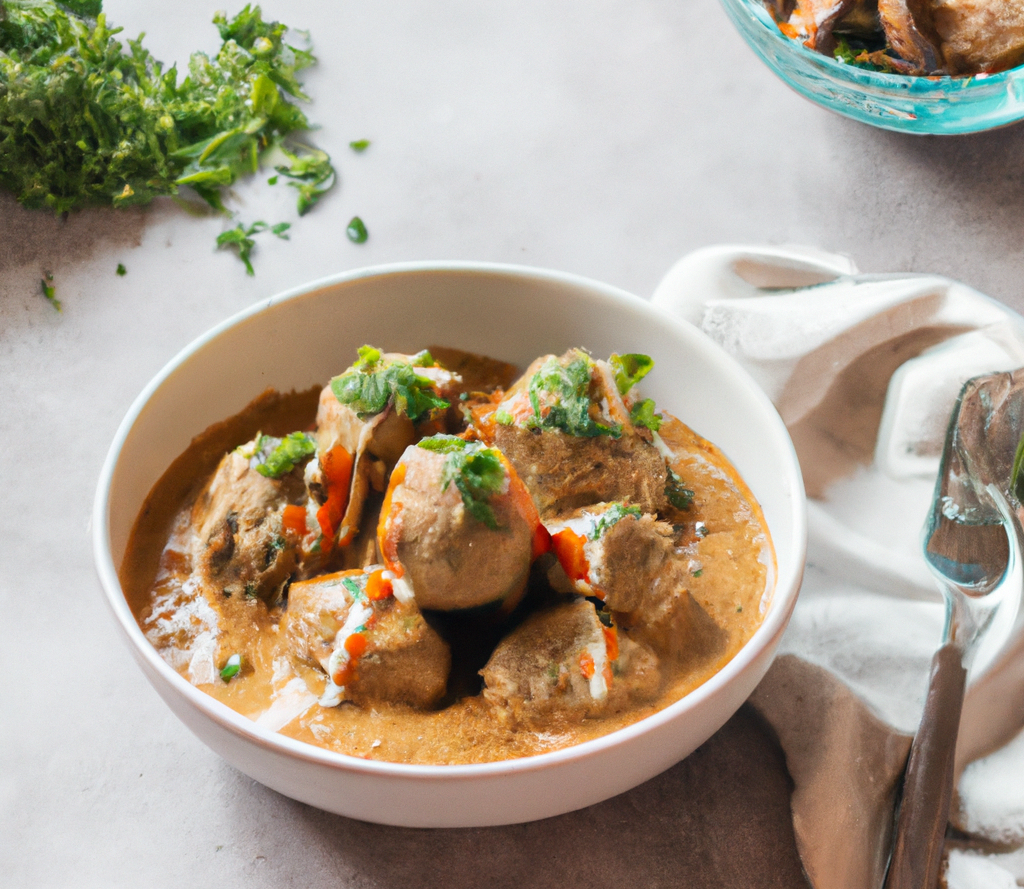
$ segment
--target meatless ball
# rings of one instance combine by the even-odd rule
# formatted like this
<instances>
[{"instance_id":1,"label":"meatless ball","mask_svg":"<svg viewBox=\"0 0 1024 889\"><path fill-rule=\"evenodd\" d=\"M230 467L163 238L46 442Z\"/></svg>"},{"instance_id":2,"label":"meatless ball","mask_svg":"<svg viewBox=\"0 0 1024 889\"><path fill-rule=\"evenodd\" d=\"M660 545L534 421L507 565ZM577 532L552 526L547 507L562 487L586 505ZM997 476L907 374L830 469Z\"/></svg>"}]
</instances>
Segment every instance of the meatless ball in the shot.
<instances>
[{"instance_id":1,"label":"meatless ball","mask_svg":"<svg viewBox=\"0 0 1024 889\"><path fill-rule=\"evenodd\" d=\"M321 706L334 706L346 699L361 705L383 700L427 709L437 703L445 692L451 660L448 644L429 626L414 603L396 599L380 565L363 570L345 571L291 584L287 607L281 626L293 659L317 665L326 675L326 683L320 699Z\"/></svg>"},{"instance_id":2,"label":"meatless ball","mask_svg":"<svg viewBox=\"0 0 1024 889\"><path fill-rule=\"evenodd\" d=\"M510 612L524 595L538 535L544 534L530 497L515 471L497 450L452 436L432 436L407 449L393 473L378 527L379 545L387 566L394 574L396 589L405 589L421 608L451 611L493 606Z\"/></svg>"}]
</instances>

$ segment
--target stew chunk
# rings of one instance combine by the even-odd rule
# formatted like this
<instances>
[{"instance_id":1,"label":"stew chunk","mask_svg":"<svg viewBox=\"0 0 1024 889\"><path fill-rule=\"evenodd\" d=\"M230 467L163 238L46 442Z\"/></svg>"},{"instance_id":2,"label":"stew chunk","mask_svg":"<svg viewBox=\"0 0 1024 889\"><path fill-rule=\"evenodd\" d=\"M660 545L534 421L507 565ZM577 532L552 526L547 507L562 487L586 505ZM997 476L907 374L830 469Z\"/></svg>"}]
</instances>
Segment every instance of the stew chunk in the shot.
<instances>
[{"instance_id":1,"label":"stew chunk","mask_svg":"<svg viewBox=\"0 0 1024 889\"><path fill-rule=\"evenodd\" d=\"M507 612L513 609L525 592L537 535L542 532L534 505L514 469L496 449L446 434L426 439L407 449L392 475L378 530L380 548L397 588L407 590L421 608L449 611L496 606Z\"/></svg>"},{"instance_id":2,"label":"stew chunk","mask_svg":"<svg viewBox=\"0 0 1024 889\"><path fill-rule=\"evenodd\" d=\"M625 500L652 514L664 506L667 471L663 458L652 441L658 421L651 400L638 401L632 389L647 369L635 367L645 356L613 356L609 362L595 361L583 351L574 348L561 357L549 356L538 359L512 388L493 414L493 440L515 467L532 494L543 520L573 509L605 501Z\"/></svg>"},{"instance_id":3,"label":"stew chunk","mask_svg":"<svg viewBox=\"0 0 1024 889\"><path fill-rule=\"evenodd\" d=\"M331 707L346 699L361 704L383 701L408 704L420 708L430 708L445 694L451 656L447 644L427 623L414 603L396 600L380 565L364 570L344 571L293 584L289 589L288 606L280 628L297 663L317 666L327 677L320 704Z\"/></svg>"},{"instance_id":4,"label":"stew chunk","mask_svg":"<svg viewBox=\"0 0 1024 889\"><path fill-rule=\"evenodd\" d=\"M502 640L481 672L485 682L484 697L504 719L529 721L556 715L577 718L617 711L632 701L648 700L655 696L661 684L658 660L650 650L618 633L615 627L603 624L593 604L586 599L576 598L534 614Z\"/></svg>"}]
</instances>

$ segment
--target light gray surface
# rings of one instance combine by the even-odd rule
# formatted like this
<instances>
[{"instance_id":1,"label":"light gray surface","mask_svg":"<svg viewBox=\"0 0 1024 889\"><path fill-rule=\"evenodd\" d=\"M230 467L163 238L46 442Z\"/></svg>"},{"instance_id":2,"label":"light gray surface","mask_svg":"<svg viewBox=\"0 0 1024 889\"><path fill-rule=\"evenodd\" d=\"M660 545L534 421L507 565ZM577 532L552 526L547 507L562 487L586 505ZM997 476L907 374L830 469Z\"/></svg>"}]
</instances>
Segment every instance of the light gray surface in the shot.
<instances>
[{"instance_id":1,"label":"light gray surface","mask_svg":"<svg viewBox=\"0 0 1024 889\"><path fill-rule=\"evenodd\" d=\"M852 255L864 271L917 271L947 274L1020 309L1024 149L1019 128L955 139L908 137L873 130L821 111L785 88L743 46L714 0L566 3L522 2L323 2L263 2L266 13L311 31L320 66L305 73L317 143L333 154L341 184L310 216L295 220L290 189L243 182L232 205L246 220L293 221L289 243L261 236L251 279L232 255L212 251L224 220L191 218L170 204L123 214L89 212L61 222L0 199L0 479L0 601L6 630L0 658L0 884L15 886L430 886L523 885L552 886L673 885L685 875L710 874L706 885L799 885L791 855L778 755L745 714L686 763L619 800L541 824L481 831L423 832L374 827L318 813L267 791L227 767L177 723L141 676L116 633L94 577L88 524L96 477L117 425L133 398L171 355L210 326L261 298L324 275L365 265L413 259L469 259L524 263L583 274L647 296L674 260L695 247L723 241L800 242ZM219 3L107 0L108 17L168 62L218 45L210 19ZM360 247L347 242L343 228L354 213L365 219L371 239ZM40 294L40 274L52 271L64 312L58 316ZM366 154L350 152L349 140L371 138ZM481 323L501 323L498 306Z\"/></svg>"}]
</instances>

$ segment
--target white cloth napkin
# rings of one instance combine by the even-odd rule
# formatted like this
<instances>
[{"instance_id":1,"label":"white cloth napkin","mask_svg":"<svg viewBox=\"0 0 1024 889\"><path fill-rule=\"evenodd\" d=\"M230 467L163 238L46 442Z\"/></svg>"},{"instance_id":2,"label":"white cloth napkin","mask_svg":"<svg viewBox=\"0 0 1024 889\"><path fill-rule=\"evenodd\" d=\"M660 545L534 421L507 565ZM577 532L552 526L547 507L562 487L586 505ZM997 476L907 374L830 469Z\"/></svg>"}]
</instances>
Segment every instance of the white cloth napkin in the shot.
<instances>
[{"instance_id":1,"label":"white cloth napkin","mask_svg":"<svg viewBox=\"0 0 1024 889\"><path fill-rule=\"evenodd\" d=\"M920 553L921 530L930 505L949 416L962 384L972 376L1024 366L1024 318L957 282L932 275L860 276L850 259L806 248L723 246L699 250L676 263L657 288L652 302L698 326L735 356L772 398L794 439L809 496L808 566L801 595L777 661L751 700L779 735L794 784L792 807L798 847L814 889L862 889L880 885L888 846L894 800L911 737L920 718L931 658L942 639L944 605ZM1009 630L987 637L971 671L958 740L958 792L950 819L958 840L947 843L946 879L950 889L1024 885L1024 613L1010 614Z\"/></svg>"}]
</instances>

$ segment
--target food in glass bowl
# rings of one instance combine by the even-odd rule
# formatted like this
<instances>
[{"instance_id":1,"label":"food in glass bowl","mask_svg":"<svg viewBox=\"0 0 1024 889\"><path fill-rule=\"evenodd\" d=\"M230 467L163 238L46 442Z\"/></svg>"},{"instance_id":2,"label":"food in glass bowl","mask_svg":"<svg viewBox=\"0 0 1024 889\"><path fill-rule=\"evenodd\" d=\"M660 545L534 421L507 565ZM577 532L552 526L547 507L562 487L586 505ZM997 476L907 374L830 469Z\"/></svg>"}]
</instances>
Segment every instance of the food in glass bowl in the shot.
<instances>
[{"instance_id":1,"label":"food in glass bowl","mask_svg":"<svg viewBox=\"0 0 1024 889\"><path fill-rule=\"evenodd\" d=\"M886 72L913 75L961 75L990 74L1014 68L1024 62L1024 6L1017 0L763 0L783 33L816 51L854 65Z\"/></svg>"},{"instance_id":2,"label":"food in glass bowl","mask_svg":"<svg viewBox=\"0 0 1024 889\"><path fill-rule=\"evenodd\" d=\"M605 735L655 713L707 681L744 646L762 622L774 586L775 555L761 510L734 468L716 448L639 393L654 362L639 353L596 359L581 349L540 357L522 374L505 362L445 348L400 355L364 345L354 363L323 388L285 394L267 392L244 411L200 435L154 487L136 523L120 576L142 631L164 660L190 683L265 728L334 752L400 763L443 765L499 761L557 750Z\"/></svg>"}]
</instances>

